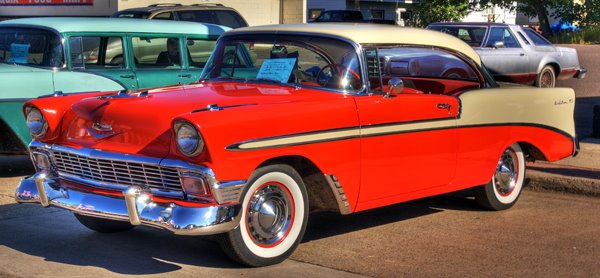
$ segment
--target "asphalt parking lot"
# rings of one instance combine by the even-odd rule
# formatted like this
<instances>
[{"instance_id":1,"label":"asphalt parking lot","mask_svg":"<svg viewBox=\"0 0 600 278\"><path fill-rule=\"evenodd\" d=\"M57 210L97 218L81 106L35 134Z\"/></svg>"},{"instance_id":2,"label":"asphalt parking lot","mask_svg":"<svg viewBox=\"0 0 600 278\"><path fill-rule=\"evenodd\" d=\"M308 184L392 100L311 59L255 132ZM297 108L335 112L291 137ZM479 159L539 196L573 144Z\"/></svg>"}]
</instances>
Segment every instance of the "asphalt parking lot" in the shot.
<instances>
[{"instance_id":1,"label":"asphalt parking lot","mask_svg":"<svg viewBox=\"0 0 600 278\"><path fill-rule=\"evenodd\" d=\"M479 209L467 191L419 200L346 216L329 213L311 214L305 239L290 259L279 265L255 269L244 268L232 262L223 254L215 243L205 238L174 236L164 231L142 227L127 232L107 235L91 232L77 222L69 212L53 208L43 208L38 205L15 205L12 195L19 179L33 171L27 156L14 157L0 157L0 276L31 277L51 276L106 277L130 275L149 277L175 276L180 277L282 277L350 277L355 276L388 277L411 276L423 277L438 276L514 276L554 277L575 276L591 277L597 275L600 271L600 199L575 195L525 190L517 204L510 211L490 212ZM593 105L600 105L600 45L588 46L577 46L583 66L590 70L586 79L559 81L558 86L573 87L577 94L576 119L578 134L584 138L591 133Z\"/></svg>"}]
</instances>

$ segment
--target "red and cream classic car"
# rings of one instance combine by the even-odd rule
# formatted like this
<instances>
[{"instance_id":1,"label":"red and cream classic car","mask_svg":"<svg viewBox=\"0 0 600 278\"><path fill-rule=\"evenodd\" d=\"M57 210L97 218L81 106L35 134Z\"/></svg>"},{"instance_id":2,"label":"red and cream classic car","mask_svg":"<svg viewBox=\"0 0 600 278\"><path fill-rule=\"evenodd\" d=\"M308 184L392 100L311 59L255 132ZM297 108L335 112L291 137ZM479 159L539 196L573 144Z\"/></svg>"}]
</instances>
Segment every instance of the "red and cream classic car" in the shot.
<instances>
[{"instance_id":1,"label":"red and cream classic car","mask_svg":"<svg viewBox=\"0 0 600 278\"><path fill-rule=\"evenodd\" d=\"M251 266L262 266L282 262L294 251L303 237L311 211L332 211L348 214L433 195L471 188L478 203L489 210L503 210L515 205L523 186L526 160L554 161L577 154L578 149L573 118L575 96L573 90L564 88L548 89L514 86L499 88L484 69L476 52L461 40L439 32L390 26L351 24L307 24L250 27L229 31L220 38L199 82L182 87L167 87L146 91L56 95L28 101L23 108L33 140L29 148L38 173L22 180L16 192L17 201L69 209L84 226L99 232L117 232L141 225L165 229L180 235L216 235L225 253L240 263Z\"/></svg>"}]
</instances>

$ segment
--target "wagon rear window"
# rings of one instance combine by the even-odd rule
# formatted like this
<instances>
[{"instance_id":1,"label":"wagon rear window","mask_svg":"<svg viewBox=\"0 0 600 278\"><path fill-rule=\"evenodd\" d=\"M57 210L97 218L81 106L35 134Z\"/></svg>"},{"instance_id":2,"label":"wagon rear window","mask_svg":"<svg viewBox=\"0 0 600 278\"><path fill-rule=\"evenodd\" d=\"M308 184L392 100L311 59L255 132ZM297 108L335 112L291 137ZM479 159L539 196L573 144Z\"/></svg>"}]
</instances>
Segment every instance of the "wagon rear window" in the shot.
<instances>
[{"instance_id":1,"label":"wagon rear window","mask_svg":"<svg viewBox=\"0 0 600 278\"><path fill-rule=\"evenodd\" d=\"M48 67L62 67L64 64L64 49L61 37L49 31L25 28L2 28L0 31L0 62L15 64L21 64Z\"/></svg>"}]
</instances>

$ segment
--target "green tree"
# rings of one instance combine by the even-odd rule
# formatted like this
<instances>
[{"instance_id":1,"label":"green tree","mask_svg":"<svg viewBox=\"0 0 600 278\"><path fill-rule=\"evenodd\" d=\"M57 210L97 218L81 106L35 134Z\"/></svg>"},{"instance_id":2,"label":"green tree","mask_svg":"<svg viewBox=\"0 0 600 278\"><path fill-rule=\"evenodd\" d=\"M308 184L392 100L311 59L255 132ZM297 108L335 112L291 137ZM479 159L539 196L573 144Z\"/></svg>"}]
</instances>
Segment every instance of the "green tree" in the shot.
<instances>
[{"instance_id":1,"label":"green tree","mask_svg":"<svg viewBox=\"0 0 600 278\"><path fill-rule=\"evenodd\" d=\"M533 17L537 16L540 24L540 28L545 36L551 35L549 19L551 15L561 17L560 11L565 11L565 7L573 6L573 0L524 0L518 1L518 5L514 5L515 0L475 0L471 2L472 6L486 7L490 5L497 5L506 9L515 10L524 14L529 17ZM599 0L593 0L596 2Z\"/></svg>"},{"instance_id":2,"label":"green tree","mask_svg":"<svg viewBox=\"0 0 600 278\"><path fill-rule=\"evenodd\" d=\"M562 19L567 22L573 22L577 23L580 27L595 26L600 25L600 0L586 0L581 3L574 3L576 2L567 3L557 8L554 15Z\"/></svg>"},{"instance_id":3,"label":"green tree","mask_svg":"<svg viewBox=\"0 0 600 278\"><path fill-rule=\"evenodd\" d=\"M450 22L459 21L467 15L468 15L470 6L469 0L421 0L413 10L413 16L412 21L408 24L418 27L424 27L433 22Z\"/></svg>"}]
</instances>

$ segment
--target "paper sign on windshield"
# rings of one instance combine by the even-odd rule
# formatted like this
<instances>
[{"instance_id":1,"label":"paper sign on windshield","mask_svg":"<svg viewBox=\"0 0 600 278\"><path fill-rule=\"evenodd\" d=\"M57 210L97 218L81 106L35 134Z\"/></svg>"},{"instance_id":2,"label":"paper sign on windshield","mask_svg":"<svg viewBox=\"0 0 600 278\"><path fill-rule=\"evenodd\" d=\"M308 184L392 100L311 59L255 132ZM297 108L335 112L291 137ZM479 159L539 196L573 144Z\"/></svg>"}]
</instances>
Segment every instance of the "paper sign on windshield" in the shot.
<instances>
[{"instance_id":1,"label":"paper sign on windshield","mask_svg":"<svg viewBox=\"0 0 600 278\"><path fill-rule=\"evenodd\" d=\"M9 62L24 64L28 62L29 49L30 45L28 44L20 44L12 43L10 47L11 55Z\"/></svg>"},{"instance_id":2,"label":"paper sign on windshield","mask_svg":"<svg viewBox=\"0 0 600 278\"><path fill-rule=\"evenodd\" d=\"M264 61L257 75L257 79L263 79L275 80L279 81L283 83L287 83L291 74L293 69L296 62L296 58L280 58L276 59L268 59Z\"/></svg>"}]
</instances>

